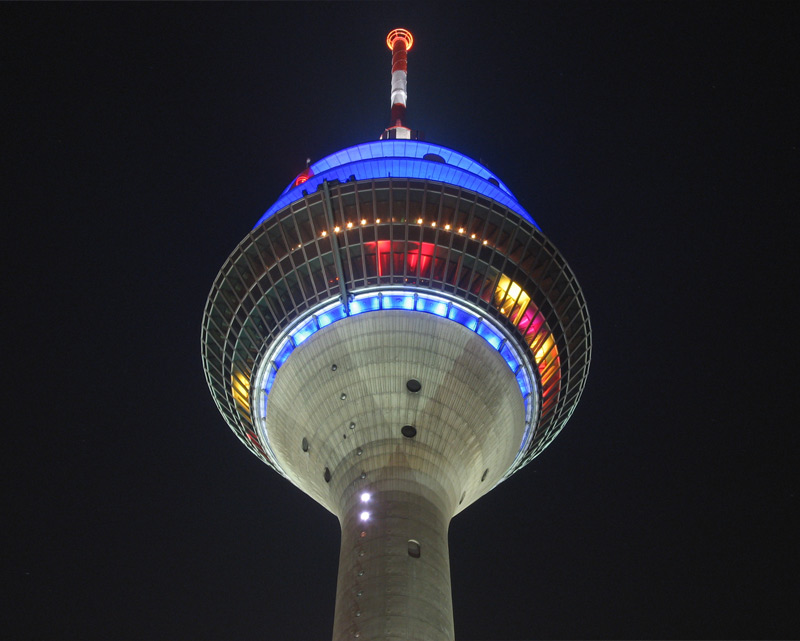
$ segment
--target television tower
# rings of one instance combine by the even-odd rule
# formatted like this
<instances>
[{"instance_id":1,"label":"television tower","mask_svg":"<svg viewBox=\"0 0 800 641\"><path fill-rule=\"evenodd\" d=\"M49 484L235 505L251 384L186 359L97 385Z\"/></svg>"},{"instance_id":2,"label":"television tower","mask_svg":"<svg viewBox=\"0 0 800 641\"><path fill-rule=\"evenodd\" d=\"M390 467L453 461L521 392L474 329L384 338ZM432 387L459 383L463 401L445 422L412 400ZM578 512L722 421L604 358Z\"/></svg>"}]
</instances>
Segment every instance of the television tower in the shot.
<instances>
[{"instance_id":1,"label":"television tower","mask_svg":"<svg viewBox=\"0 0 800 641\"><path fill-rule=\"evenodd\" d=\"M311 164L292 181L225 262L212 287L204 312L201 342L206 379L220 412L238 437L259 458L339 517L342 532L333 639L453 640L454 636L447 533L451 518L537 456L560 431L572 413L584 388L592 350L589 317L580 287L564 259L503 182L483 165L453 150L426 142L406 125L407 54L414 42L410 31L395 28L386 39L392 53L391 120L379 140L346 148Z\"/></svg>"}]
</instances>

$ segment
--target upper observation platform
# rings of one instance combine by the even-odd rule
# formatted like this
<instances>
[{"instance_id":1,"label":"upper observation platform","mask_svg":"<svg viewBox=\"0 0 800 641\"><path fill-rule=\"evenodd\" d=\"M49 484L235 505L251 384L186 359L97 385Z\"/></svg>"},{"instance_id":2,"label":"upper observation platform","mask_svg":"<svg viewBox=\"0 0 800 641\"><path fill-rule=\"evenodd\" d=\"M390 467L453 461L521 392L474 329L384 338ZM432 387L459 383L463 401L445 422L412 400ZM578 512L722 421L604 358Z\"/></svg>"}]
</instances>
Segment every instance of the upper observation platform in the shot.
<instances>
[{"instance_id":1,"label":"upper observation platform","mask_svg":"<svg viewBox=\"0 0 800 641\"><path fill-rule=\"evenodd\" d=\"M452 149L427 142L411 140L379 140L356 145L336 152L312 164L289 184L276 201L257 222L256 228L277 212L318 189L324 181L338 181L342 183L354 180L364 180L380 178L408 178L434 181L461 187L485 196L506 207L538 228L532 217L521 205L508 187L493 173L476 161Z\"/></svg>"}]
</instances>

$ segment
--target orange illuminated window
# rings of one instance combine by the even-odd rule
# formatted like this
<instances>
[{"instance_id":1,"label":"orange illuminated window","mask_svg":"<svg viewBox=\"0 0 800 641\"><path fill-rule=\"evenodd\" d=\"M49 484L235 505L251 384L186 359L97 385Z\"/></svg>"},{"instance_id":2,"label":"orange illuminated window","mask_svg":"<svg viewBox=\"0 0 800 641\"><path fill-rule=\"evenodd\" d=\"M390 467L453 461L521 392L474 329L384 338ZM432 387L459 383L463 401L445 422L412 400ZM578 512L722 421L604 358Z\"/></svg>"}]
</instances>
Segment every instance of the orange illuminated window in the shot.
<instances>
[{"instance_id":1,"label":"orange illuminated window","mask_svg":"<svg viewBox=\"0 0 800 641\"><path fill-rule=\"evenodd\" d=\"M532 352L541 377L543 404L543 412L552 408L560 388L560 360L554 338L546 324L544 317L531 302L531 298L520 286L505 275L500 275L494 294L494 303L502 314L510 319L515 326L519 329Z\"/></svg>"}]
</instances>

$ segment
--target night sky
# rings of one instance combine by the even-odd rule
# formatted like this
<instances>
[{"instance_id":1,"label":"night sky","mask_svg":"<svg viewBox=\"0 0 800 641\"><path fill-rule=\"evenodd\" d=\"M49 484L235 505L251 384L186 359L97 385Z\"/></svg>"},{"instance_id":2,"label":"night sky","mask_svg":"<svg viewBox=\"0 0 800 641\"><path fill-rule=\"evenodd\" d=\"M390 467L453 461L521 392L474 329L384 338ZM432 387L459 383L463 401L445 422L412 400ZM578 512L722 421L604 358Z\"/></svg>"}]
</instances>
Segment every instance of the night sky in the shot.
<instances>
[{"instance_id":1,"label":"night sky","mask_svg":"<svg viewBox=\"0 0 800 641\"><path fill-rule=\"evenodd\" d=\"M500 176L570 263L584 291L592 320L594 352L586 390L571 421L544 454L451 522L450 547L456 635L462 641L537 639L795 638L800 635L798 539L797 285L798 149L798 10L790 3L570 3L520 4L1 4L2 97L4 408L1 638L7 639L301 641L331 638L339 542L338 520L250 454L228 430L207 389L200 360L200 325L208 290L226 257L309 159L378 137L389 121L390 55L383 40L391 27L407 27L416 37L409 59L409 124L434 141L478 159Z\"/></svg>"}]
</instances>

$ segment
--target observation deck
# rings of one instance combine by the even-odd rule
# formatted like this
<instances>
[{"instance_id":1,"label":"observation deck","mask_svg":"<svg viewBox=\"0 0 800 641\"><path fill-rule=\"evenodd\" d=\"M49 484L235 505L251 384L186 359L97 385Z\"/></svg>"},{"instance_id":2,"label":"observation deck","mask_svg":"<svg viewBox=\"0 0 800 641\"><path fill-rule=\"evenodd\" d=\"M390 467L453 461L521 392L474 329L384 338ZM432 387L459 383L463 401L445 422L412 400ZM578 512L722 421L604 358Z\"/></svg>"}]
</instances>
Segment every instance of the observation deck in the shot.
<instances>
[{"instance_id":1,"label":"observation deck","mask_svg":"<svg viewBox=\"0 0 800 641\"><path fill-rule=\"evenodd\" d=\"M525 422L513 465L496 475L495 484L539 454L563 427L581 396L589 366L591 347L589 319L583 295L567 263L498 176L479 163L446 147L419 141L382 140L349 147L312 164L289 184L225 263L214 284L205 310L202 333L203 357L208 384L226 422L253 453L284 476L288 476L273 451L265 424L269 394L279 371L295 348L327 326L373 311L404 309L446 318L478 334L504 359L517 380L525 406Z\"/></svg>"}]
</instances>

